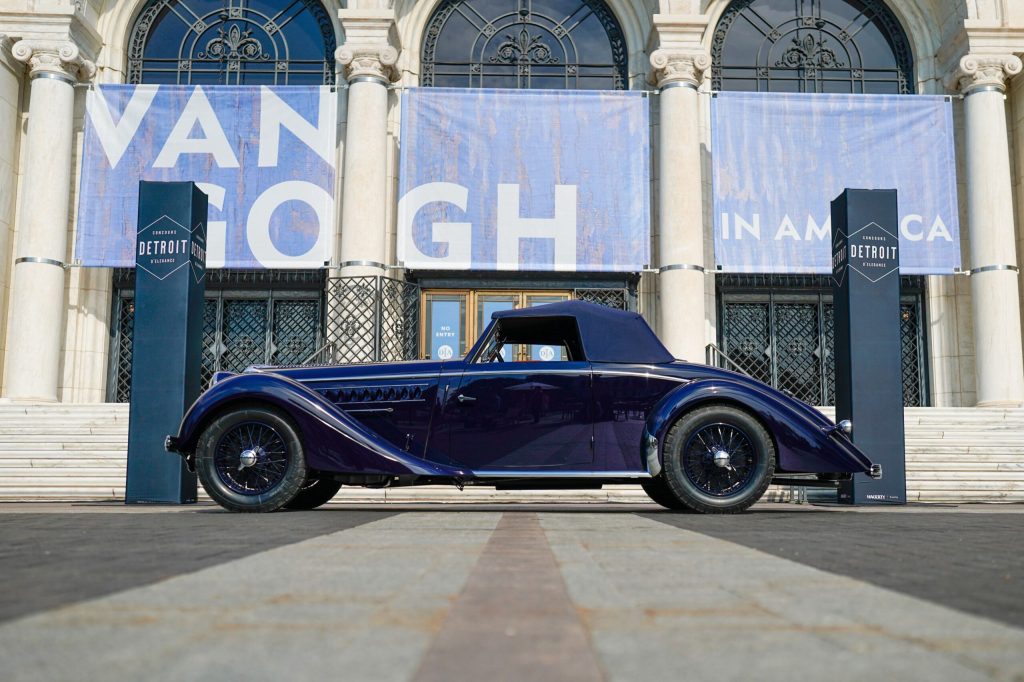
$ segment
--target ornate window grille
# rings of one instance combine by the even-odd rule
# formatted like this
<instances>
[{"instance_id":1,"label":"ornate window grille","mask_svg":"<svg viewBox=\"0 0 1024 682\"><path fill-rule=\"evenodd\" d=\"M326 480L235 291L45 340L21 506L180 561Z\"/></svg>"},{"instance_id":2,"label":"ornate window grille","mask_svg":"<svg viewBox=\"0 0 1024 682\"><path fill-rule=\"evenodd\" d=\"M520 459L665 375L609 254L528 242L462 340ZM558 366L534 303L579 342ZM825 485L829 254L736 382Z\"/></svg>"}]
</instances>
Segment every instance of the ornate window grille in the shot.
<instances>
[{"instance_id":1,"label":"ornate window grille","mask_svg":"<svg viewBox=\"0 0 1024 682\"><path fill-rule=\"evenodd\" d=\"M628 87L627 48L621 27L611 10L600 0L444 0L431 17L425 34L422 55L421 85L443 87L537 88L555 89L624 89Z\"/></svg>"},{"instance_id":2,"label":"ornate window grille","mask_svg":"<svg viewBox=\"0 0 1024 682\"><path fill-rule=\"evenodd\" d=\"M719 362L724 366L741 371L811 404L835 405L834 324L832 295L827 277L804 276L798 279L775 276L730 276L720 277L720 344L729 362ZM903 393L905 406L925 406L928 398L927 375L925 371L925 326L922 321L923 309L921 277L903 277L901 283L902 292L900 310Z\"/></svg>"},{"instance_id":3,"label":"ornate window grille","mask_svg":"<svg viewBox=\"0 0 1024 682\"><path fill-rule=\"evenodd\" d=\"M907 94L914 92L912 54L907 37L897 19L881 0L735 0L725 11L716 28L711 48L713 89L774 92Z\"/></svg>"},{"instance_id":4,"label":"ornate window grille","mask_svg":"<svg viewBox=\"0 0 1024 682\"><path fill-rule=\"evenodd\" d=\"M221 0L150 0L142 10L130 35L128 51L128 83L151 83L225 85L255 84L300 85L333 84L336 40L331 18L318 0Z\"/></svg>"}]
</instances>

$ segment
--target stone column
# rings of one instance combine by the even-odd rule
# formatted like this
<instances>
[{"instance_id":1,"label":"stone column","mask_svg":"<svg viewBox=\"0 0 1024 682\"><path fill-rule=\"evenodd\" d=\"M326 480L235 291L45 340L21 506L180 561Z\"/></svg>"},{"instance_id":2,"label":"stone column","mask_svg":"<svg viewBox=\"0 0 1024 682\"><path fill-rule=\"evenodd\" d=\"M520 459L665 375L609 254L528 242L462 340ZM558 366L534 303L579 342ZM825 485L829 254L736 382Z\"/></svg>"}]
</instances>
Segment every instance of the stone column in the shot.
<instances>
[{"instance_id":1,"label":"stone column","mask_svg":"<svg viewBox=\"0 0 1024 682\"><path fill-rule=\"evenodd\" d=\"M399 55L398 50L389 43L388 36L393 22L386 16L364 10L342 10L342 19L349 40L336 51L337 60L344 68L349 87L343 173L340 261L340 275L345 276L386 274L387 144L387 124L388 86L396 77L395 65Z\"/></svg>"},{"instance_id":2,"label":"stone column","mask_svg":"<svg viewBox=\"0 0 1024 682\"><path fill-rule=\"evenodd\" d=\"M74 86L80 77L90 79L96 70L93 63L83 58L75 44L65 41L20 40L11 50L15 58L30 65L29 115L25 146L8 330L5 387L5 397L15 400L56 402L65 311L65 275L72 168Z\"/></svg>"},{"instance_id":3,"label":"stone column","mask_svg":"<svg viewBox=\"0 0 1024 682\"><path fill-rule=\"evenodd\" d=\"M690 361L703 362L705 357L705 288L703 211L699 90L704 73L710 66L710 58L704 51L658 49L649 58L654 69L653 76L659 89L658 176L658 333L668 349L678 357Z\"/></svg>"},{"instance_id":4,"label":"stone column","mask_svg":"<svg viewBox=\"0 0 1024 682\"><path fill-rule=\"evenodd\" d=\"M1018 270L1015 249L1013 198L1004 97L1006 79L1022 71L1021 59L1011 55L967 55L961 59L950 84L957 86L964 95L967 202L970 249L970 278L972 298L978 406L1016 406L1024 403L1024 364L1020 320L1020 299L1017 280Z\"/></svg>"}]
</instances>

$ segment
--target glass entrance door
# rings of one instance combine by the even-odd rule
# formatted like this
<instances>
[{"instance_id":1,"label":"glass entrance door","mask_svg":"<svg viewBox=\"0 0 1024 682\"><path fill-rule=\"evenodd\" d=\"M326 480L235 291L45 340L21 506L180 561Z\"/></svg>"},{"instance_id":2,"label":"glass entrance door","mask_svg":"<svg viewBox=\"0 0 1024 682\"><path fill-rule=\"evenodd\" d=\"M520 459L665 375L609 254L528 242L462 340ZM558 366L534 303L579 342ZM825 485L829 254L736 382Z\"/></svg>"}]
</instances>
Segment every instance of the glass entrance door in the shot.
<instances>
[{"instance_id":1,"label":"glass entrance door","mask_svg":"<svg viewBox=\"0 0 1024 682\"><path fill-rule=\"evenodd\" d=\"M517 309L573 299L573 291L514 291L464 290L427 290L422 293L423 326L420 354L421 358L446 360L463 356L487 326L493 313L504 310ZM530 360L539 361L556 361L565 360L560 349L547 346L532 346L528 348L508 346L502 349L503 359L510 362Z\"/></svg>"}]
</instances>

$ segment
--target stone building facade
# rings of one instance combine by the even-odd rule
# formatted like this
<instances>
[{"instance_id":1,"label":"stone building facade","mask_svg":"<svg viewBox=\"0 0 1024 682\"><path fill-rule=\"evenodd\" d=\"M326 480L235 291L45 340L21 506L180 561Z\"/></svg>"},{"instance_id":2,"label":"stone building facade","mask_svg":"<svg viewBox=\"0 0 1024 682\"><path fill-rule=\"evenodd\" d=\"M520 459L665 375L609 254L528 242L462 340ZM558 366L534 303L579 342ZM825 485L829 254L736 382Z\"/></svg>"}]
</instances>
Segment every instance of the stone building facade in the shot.
<instances>
[{"instance_id":1,"label":"stone building facade","mask_svg":"<svg viewBox=\"0 0 1024 682\"><path fill-rule=\"evenodd\" d=\"M752 342L765 361L750 369L779 384L783 364L817 374L816 385L826 385L825 316L829 303L820 282L797 278L734 278L713 274L709 92L731 88L953 95L963 259L968 275L906 279L909 362L917 404L940 406L1020 406L1024 400L1018 251L1024 247L1024 75L1024 3L1011 0L580 0L569 7L555 0L505 0L513 13L555 12L598 17L605 31L611 70L572 85L652 91L652 270L603 280L455 273L416 282L426 292L492 291L567 296L585 289L622 289L678 357L703 360L711 343L732 357ZM410 280L396 261L396 212L401 88L429 85L490 85L475 78L476 66L440 54L490 26L484 16L498 0L398 0L245 2L234 0L4 0L0 4L0 360L3 399L15 401L105 402L118 400L117 365L126 359L122 338L130 273L74 266L72 253L86 89L92 84L138 82L264 83L236 59L182 81L183 60L163 59L146 51L159 40L186 40L187 22L173 38L160 37L175 15L217 16L226 28L235 18L274 5L319 27L294 38L322 46L323 69L315 58L278 67L299 82L336 84L346 92L338 154L337 255L327 273L222 273L211 309L217 346L243 301L300 301L324 319L332 278L375 276ZM745 25L776 42L793 21L824 36L836 16L857 29L820 38L854 44L863 30L864 49L883 60L873 81L865 69L830 82L808 70L773 72L777 64L761 65L736 26ZM459 13L480 17L481 27L455 29L447 18ZM763 338L728 327L740 322L761 329ZM813 403L829 401L816 387L803 397ZM821 363L817 368L784 354L791 351ZM520 80L494 82L516 87L547 87ZM783 326L809 326L802 338Z\"/></svg>"}]
</instances>

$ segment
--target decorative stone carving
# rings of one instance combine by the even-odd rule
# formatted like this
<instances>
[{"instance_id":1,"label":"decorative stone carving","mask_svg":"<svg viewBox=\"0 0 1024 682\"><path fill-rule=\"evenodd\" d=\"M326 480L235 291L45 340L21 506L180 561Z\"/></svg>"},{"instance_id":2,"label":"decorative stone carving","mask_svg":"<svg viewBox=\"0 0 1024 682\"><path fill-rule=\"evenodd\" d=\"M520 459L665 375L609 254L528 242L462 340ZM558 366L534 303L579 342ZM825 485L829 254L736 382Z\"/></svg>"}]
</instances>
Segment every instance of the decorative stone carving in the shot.
<instances>
[{"instance_id":1,"label":"decorative stone carving","mask_svg":"<svg viewBox=\"0 0 1024 682\"><path fill-rule=\"evenodd\" d=\"M335 55L338 62L344 66L346 78L350 81L360 77L375 77L386 83L398 80L398 72L395 66L398 60L399 54L398 50L389 44L372 43L368 44L355 44L347 43L337 49Z\"/></svg>"},{"instance_id":2,"label":"decorative stone carving","mask_svg":"<svg viewBox=\"0 0 1024 682\"><path fill-rule=\"evenodd\" d=\"M10 49L14 58L29 65L31 75L46 72L61 74L73 80L90 80L96 72L95 64L83 56L78 46L69 41L46 41L25 39L19 41Z\"/></svg>"},{"instance_id":3,"label":"decorative stone carving","mask_svg":"<svg viewBox=\"0 0 1024 682\"><path fill-rule=\"evenodd\" d=\"M653 82L660 88L672 82L683 82L699 88L705 73L712 66L710 57L705 51L691 50L680 50L658 49L651 54L650 60L653 70L651 77Z\"/></svg>"},{"instance_id":4,"label":"decorative stone carving","mask_svg":"<svg viewBox=\"0 0 1024 682\"><path fill-rule=\"evenodd\" d=\"M964 95L979 87L994 87L1004 90L1007 79L1021 72L1024 67L1020 58L1014 55L978 55L970 54L961 58L957 67L946 79L946 86L952 90L960 90Z\"/></svg>"}]
</instances>

